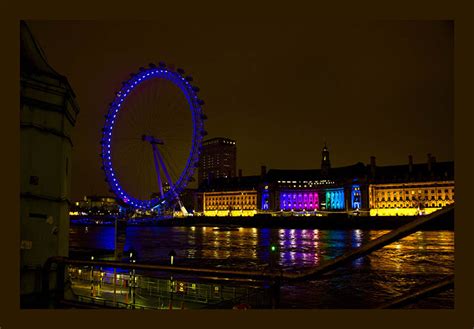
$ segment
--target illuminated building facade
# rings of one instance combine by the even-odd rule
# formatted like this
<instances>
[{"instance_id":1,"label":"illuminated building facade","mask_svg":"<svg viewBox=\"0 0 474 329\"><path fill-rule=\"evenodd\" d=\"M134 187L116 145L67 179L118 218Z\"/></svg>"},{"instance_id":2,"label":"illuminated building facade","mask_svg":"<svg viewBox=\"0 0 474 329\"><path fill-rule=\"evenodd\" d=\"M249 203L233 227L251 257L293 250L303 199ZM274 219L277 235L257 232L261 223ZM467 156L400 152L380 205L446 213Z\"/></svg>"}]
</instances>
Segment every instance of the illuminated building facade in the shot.
<instances>
[{"instance_id":1,"label":"illuminated building facade","mask_svg":"<svg viewBox=\"0 0 474 329\"><path fill-rule=\"evenodd\" d=\"M197 206L196 211L207 216L252 216L256 214L260 204L262 193L258 193L258 189L260 181L260 176L240 176L236 177L219 178L209 181L204 181L198 189L196 194Z\"/></svg>"},{"instance_id":2,"label":"illuminated building facade","mask_svg":"<svg viewBox=\"0 0 474 329\"><path fill-rule=\"evenodd\" d=\"M329 161L329 151L326 144L322 151L321 169L299 170L290 170L272 169L267 172L266 167L262 166L261 176L222 178L210 183L203 183L200 187L200 202L205 213L215 215L240 215L241 211L247 211L251 214L258 212L275 214L296 213L306 214L315 212L324 213L346 213L377 216L414 215L428 214L454 202L454 162L438 162L430 154L426 163L414 164L411 155L407 165L376 166L375 157L371 157L370 164L357 163L349 166L332 168ZM237 197L239 193L248 193L252 190L252 197L248 200ZM232 198L225 193L232 193Z\"/></svg>"},{"instance_id":3,"label":"illuminated building facade","mask_svg":"<svg viewBox=\"0 0 474 329\"><path fill-rule=\"evenodd\" d=\"M329 156L329 152L326 145L322 152L323 161L321 165L322 169L300 170L285 170L271 169L265 176L264 180L269 187L268 192L268 211L273 212L300 212L329 211L333 212L342 211L365 211L368 215L369 209L368 199L367 188L366 166L361 162L351 166L335 168L330 168Z\"/></svg>"},{"instance_id":4,"label":"illuminated building facade","mask_svg":"<svg viewBox=\"0 0 474 329\"><path fill-rule=\"evenodd\" d=\"M204 214L207 216L252 216L256 214L257 210L257 190L242 190L240 191L232 191L226 192L222 191L218 192L204 192L203 196L204 208Z\"/></svg>"},{"instance_id":5,"label":"illuminated building facade","mask_svg":"<svg viewBox=\"0 0 474 329\"><path fill-rule=\"evenodd\" d=\"M97 208L108 207L112 207L117 205L116 199L114 197L106 196L84 196L84 199L76 202L76 206L83 208Z\"/></svg>"},{"instance_id":6,"label":"illuminated building facade","mask_svg":"<svg viewBox=\"0 0 474 329\"><path fill-rule=\"evenodd\" d=\"M120 208L114 197L106 196L98 196L84 196L83 200L77 201L71 206L69 215L110 215L119 213Z\"/></svg>"},{"instance_id":7,"label":"illuminated building facade","mask_svg":"<svg viewBox=\"0 0 474 329\"><path fill-rule=\"evenodd\" d=\"M448 205L454 203L454 162L436 162L436 158L429 154L426 163L414 164L412 156L409 156L409 160L407 165L377 167L375 164L375 158L372 158L371 165L371 183L369 186L369 195L370 215L375 216L401 216L405 215L410 216L428 214Z\"/></svg>"},{"instance_id":8,"label":"illuminated building facade","mask_svg":"<svg viewBox=\"0 0 474 329\"><path fill-rule=\"evenodd\" d=\"M268 211L269 209L269 202L270 194L268 189L268 185L265 185L262 191L261 196L261 210Z\"/></svg>"},{"instance_id":9,"label":"illuminated building facade","mask_svg":"<svg viewBox=\"0 0 474 329\"><path fill-rule=\"evenodd\" d=\"M354 184L353 186L352 184L351 195L351 203L352 209L360 209L361 207L361 194L360 185Z\"/></svg>"},{"instance_id":10,"label":"illuminated building facade","mask_svg":"<svg viewBox=\"0 0 474 329\"><path fill-rule=\"evenodd\" d=\"M199 163L198 174L198 185L200 185L206 180L211 180L221 178L236 177L236 141L231 139L219 137L220 138L214 138L203 141Z\"/></svg>"},{"instance_id":11,"label":"illuminated building facade","mask_svg":"<svg viewBox=\"0 0 474 329\"><path fill-rule=\"evenodd\" d=\"M280 199L280 209L287 211L297 211L306 210L313 211L319 209L319 197L317 192L313 191L299 190L301 191L282 191Z\"/></svg>"},{"instance_id":12,"label":"illuminated building facade","mask_svg":"<svg viewBox=\"0 0 474 329\"><path fill-rule=\"evenodd\" d=\"M436 182L421 182L390 184L374 184L369 186L370 204L370 214L373 216L385 216L406 215L411 216L423 214L428 214L448 205L454 203L454 181L440 181Z\"/></svg>"},{"instance_id":13,"label":"illuminated building facade","mask_svg":"<svg viewBox=\"0 0 474 329\"><path fill-rule=\"evenodd\" d=\"M325 191L325 199L326 209L331 210L340 210L345 209L345 204L344 189L342 188L335 188L333 189L329 189Z\"/></svg>"}]
</instances>

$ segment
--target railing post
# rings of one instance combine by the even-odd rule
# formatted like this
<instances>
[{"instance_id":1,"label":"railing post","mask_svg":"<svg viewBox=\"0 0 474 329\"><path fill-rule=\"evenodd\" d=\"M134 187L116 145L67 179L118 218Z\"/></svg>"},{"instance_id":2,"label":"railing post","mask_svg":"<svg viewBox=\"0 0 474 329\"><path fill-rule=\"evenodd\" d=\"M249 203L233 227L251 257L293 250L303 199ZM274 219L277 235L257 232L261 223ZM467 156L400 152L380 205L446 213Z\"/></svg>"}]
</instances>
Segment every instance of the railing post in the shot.
<instances>
[{"instance_id":1,"label":"railing post","mask_svg":"<svg viewBox=\"0 0 474 329\"><path fill-rule=\"evenodd\" d=\"M50 290L49 292L49 277L51 265L51 262L49 258L44 265L42 269L42 284L41 289L42 287L43 308L48 306Z\"/></svg>"},{"instance_id":2,"label":"railing post","mask_svg":"<svg viewBox=\"0 0 474 329\"><path fill-rule=\"evenodd\" d=\"M65 264L61 262L57 262L56 277L56 301L59 302L59 301L64 299L65 279Z\"/></svg>"}]
</instances>

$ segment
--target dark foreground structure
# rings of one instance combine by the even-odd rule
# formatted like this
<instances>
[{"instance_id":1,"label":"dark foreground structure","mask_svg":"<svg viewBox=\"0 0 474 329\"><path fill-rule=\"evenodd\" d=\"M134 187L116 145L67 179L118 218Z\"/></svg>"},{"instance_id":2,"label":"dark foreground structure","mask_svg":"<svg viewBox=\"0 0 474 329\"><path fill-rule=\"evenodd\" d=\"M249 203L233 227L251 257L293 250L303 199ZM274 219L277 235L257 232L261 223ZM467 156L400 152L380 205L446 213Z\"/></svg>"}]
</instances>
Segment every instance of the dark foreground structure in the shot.
<instances>
[{"instance_id":1,"label":"dark foreground structure","mask_svg":"<svg viewBox=\"0 0 474 329\"><path fill-rule=\"evenodd\" d=\"M20 287L22 300L34 299L41 293L41 268L49 256L68 256L69 219L72 145L71 134L79 109L75 99L75 95L66 78L55 71L49 66L41 49L23 20L20 25L21 67L20 74L20 137L21 143L20 200L21 250Z\"/></svg>"}]
</instances>

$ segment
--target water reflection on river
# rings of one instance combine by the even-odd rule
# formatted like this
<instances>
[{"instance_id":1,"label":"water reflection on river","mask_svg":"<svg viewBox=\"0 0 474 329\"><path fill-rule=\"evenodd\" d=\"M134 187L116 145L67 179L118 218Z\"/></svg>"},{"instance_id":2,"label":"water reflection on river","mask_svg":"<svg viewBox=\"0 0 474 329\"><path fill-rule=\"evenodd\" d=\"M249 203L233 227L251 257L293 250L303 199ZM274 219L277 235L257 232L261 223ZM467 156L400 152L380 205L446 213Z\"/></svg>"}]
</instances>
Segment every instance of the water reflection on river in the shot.
<instances>
[{"instance_id":1,"label":"water reflection on river","mask_svg":"<svg viewBox=\"0 0 474 329\"><path fill-rule=\"evenodd\" d=\"M316 266L380 236L389 231L290 229L269 229L241 228L235 231L221 231L208 227L128 227L125 250L132 248L138 251L138 261L158 263L162 264L168 262L168 254L172 249L177 253L175 264L200 267L214 267L240 269L263 269L271 262L285 270L292 270ZM417 285L443 278L445 275L454 273L454 233L449 231L420 231L369 255L355 260L351 263L318 280L284 287L282 301L287 307L322 308L361 308L374 307L385 301L408 291ZM114 228L105 226L91 226L86 233L85 227L73 226L70 231L70 247L75 248L88 248L113 249ZM453 308L453 293L452 291L418 304L414 307L433 308L438 307ZM270 250L270 245L276 245L275 259Z\"/></svg>"}]
</instances>

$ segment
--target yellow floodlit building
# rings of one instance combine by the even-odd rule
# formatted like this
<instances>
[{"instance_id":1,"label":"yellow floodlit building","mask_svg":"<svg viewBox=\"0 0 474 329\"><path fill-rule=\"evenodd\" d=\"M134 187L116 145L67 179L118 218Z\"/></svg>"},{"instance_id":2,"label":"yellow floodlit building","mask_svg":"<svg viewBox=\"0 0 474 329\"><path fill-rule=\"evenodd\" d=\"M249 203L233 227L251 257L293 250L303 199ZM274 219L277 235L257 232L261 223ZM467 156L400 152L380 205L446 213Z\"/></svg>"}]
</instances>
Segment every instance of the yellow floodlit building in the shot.
<instances>
[{"instance_id":1,"label":"yellow floodlit building","mask_svg":"<svg viewBox=\"0 0 474 329\"><path fill-rule=\"evenodd\" d=\"M428 214L454 203L454 181L448 181L414 182L407 183L379 184L373 184L369 185L369 194L370 216L407 216L424 215Z\"/></svg>"},{"instance_id":2,"label":"yellow floodlit building","mask_svg":"<svg viewBox=\"0 0 474 329\"><path fill-rule=\"evenodd\" d=\"M252 216L256 214L257 210L257 190L241 190L238 191L205 192L203 195L204 215L209 216Z\"/></svg>"},{"instance_id":3,"label":"yellow floodlit building","mask_svg":"<svg viewBox=\"0 0 474 329\"><path fill-rule=\"evenodd\" d=\"M369 184L368 189L370 213L371 216L409 216L426 215L454 203L454 162L450 161L441 162L437 162L435 157L428 153L426 162L422 163L414 164L412 155L408 156L408 165L376 166L375 157L371 157L371 162L369 166Z\"/></svg>"}]
</instances>

